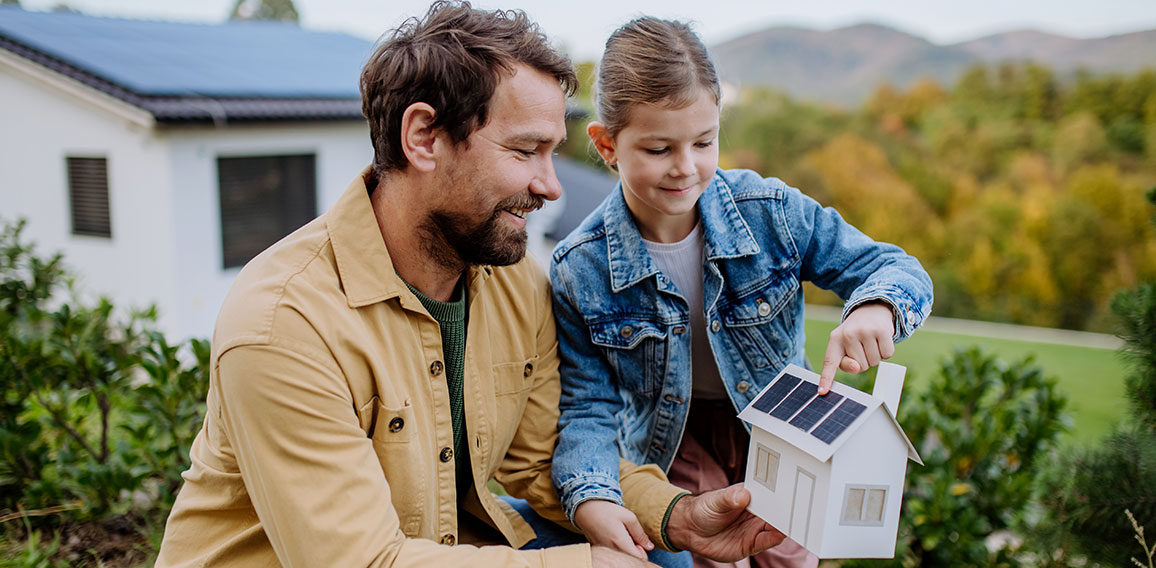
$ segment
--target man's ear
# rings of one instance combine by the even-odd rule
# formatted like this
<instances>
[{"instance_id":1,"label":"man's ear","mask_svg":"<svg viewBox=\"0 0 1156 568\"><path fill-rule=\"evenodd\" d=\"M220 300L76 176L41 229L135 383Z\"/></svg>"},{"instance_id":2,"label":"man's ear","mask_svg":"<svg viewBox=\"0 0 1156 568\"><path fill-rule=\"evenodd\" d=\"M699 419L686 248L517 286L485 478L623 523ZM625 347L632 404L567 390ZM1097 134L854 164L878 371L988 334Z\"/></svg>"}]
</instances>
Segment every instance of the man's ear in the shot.
<instances>
[{"instance_id":1,"label":"man's ear","mask_svg":"<svg viewBox=\"0 0 1156 568\"><path fill-rule=\"evenodd\" d=\"M609 135L607 129L603 123L595 121L588 124L586 131L595 148L606 164L612 167L617 164L617 159L614 138Z\"/></svg>"},{"instance_id":2,"label":"man's ear","mask_svg":"<svg viewBox=\"0 0 1156 568\"><path fill-rule=\"evenodd\" d=\"M405 155L410 165L420 172L432 172L436 167L436 146L439 142L440 129L435 129L433 125L437 113L429 104L422 102L412 103L404 112L401 123L400 141Z\"/></svg>"}]
</instances>

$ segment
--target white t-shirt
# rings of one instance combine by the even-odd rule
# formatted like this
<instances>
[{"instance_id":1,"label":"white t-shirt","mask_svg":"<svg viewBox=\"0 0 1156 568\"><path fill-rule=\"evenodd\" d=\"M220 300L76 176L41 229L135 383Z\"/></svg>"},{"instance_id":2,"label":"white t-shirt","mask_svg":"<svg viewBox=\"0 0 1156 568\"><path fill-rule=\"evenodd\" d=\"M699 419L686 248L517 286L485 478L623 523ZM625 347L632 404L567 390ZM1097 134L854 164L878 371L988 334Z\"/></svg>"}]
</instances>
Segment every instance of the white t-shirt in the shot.
<instances>
[{"instance_id":1,"label":"white t-shirt","mask_svg":"<svg viewBox=\"0 0 1156 568\"><path fill-rule=\"evenodd\" d=\"M694 399L724 400L728 398L707 336L704 308L703 291L704 237L701 222L683 239L674 243L659 243L643 239L644 244L662 273L670 279L689 305L689 337L683 340L678 336L672 336L670 341L687 340L691 342L692 394Z\"/></svg>"}]
</instances>

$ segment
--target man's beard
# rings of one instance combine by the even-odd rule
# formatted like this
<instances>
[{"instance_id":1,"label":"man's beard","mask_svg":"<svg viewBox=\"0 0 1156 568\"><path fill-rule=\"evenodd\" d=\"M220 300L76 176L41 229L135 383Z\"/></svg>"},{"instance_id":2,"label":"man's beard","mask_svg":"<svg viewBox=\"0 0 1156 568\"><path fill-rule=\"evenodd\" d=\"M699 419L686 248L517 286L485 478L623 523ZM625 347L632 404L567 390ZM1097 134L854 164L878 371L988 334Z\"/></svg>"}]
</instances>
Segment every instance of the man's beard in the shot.
<instances>
[{"instance_id":1,"label":"man's beard","mask_svg":"<svg viewBox=\"0 0 1156 568\"><path fill-rule=\"evenodd\" d=\"M472 217L463 213L440 211L431 212L421 230L425 235L424 245L434 261L448 267L475 265L507 266L516 263L524 257L527 246L527 235L525 229L511 231L500 218L505 210L510 208L539 209L545 200L538 195L512 196L498 204L489 218L480 222L474 222Z\"/></svg>"}]
</instances>

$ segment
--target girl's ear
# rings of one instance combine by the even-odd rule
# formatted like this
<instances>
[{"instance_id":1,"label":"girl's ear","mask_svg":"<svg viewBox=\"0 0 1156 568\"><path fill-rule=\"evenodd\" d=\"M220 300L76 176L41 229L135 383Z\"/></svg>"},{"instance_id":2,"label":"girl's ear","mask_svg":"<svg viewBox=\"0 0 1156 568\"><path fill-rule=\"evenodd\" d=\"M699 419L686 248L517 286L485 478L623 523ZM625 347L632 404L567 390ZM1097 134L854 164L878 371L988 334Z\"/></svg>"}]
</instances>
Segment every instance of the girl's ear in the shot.
<instances>
[{"instance_id":1,"label":"girl's ear","mask_svg":"<svg viewBox=\"0 0 1156 568\"><path fill-rule=\"evenodd\" d=\"M407 107L403 114L401 125L400 140L403 151L410 165L420 172L430 172L436 168L439 133L433 126L436 112L428 103L418 102Z\"/></svg>"},{"instance_id":2,"label":"girl's ear","mask_svg":"<svg viewBox=\"0 0 1156 568\"><path fill-rule=\"evenodd\" d=\"M588 124L586 131L596 150L607 165L612 167L616 165L617 161L614 138L609 135L604 124L596 121Z\"/></svg>"}]
</instances>

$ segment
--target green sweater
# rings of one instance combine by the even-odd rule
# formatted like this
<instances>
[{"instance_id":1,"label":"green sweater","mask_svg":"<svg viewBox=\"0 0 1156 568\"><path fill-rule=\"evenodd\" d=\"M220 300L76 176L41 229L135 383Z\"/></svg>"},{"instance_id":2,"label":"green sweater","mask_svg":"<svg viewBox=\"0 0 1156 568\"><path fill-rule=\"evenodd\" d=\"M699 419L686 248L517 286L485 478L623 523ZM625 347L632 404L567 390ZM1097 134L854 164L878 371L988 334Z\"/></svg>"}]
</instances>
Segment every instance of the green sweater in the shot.
<instances>
[{"instance_id":1,"label":"green sweater","mask_svg":"<svg viewBox=\"0 0 1156 568\"><path fill-rule=\"evenodd\" d=\"M465 434L463 383L466 337L467 309L468 304L464 284L460 280L449 302L443 302L427 297L411 285L405 283L440 326L445 372L449 395L454 442L453 447L456 460L456 474L459 499L463 498L471 483L468 447Z\"/></svg>"}]
</instances>

